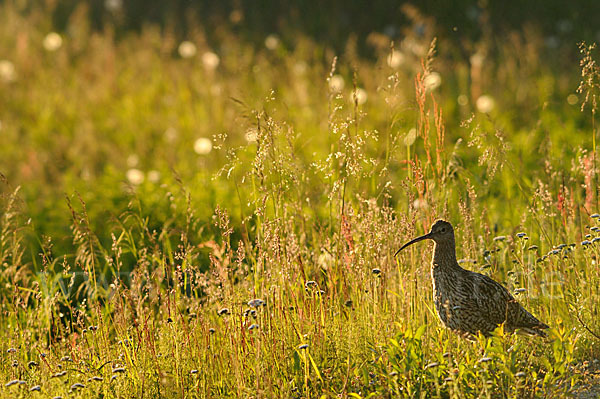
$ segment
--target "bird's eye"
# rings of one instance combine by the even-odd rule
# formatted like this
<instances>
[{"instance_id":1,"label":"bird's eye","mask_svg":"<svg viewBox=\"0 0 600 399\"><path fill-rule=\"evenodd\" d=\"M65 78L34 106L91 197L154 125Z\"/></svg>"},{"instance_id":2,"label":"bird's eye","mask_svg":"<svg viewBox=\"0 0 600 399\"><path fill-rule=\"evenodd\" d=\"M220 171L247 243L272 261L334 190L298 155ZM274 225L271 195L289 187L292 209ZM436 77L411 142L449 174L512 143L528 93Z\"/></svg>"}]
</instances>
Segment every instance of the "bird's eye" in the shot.
<instances>
[{"instance_id":1,"label":"bird's eye","mask_svg":"<svg viewBox=\"0 0 600 399\"><path fill-rule=\"evenodd\" d=\"M442 227L440 230L441 233L445 233L446 230L445 227Z\"/></svg>"}]
</instances>

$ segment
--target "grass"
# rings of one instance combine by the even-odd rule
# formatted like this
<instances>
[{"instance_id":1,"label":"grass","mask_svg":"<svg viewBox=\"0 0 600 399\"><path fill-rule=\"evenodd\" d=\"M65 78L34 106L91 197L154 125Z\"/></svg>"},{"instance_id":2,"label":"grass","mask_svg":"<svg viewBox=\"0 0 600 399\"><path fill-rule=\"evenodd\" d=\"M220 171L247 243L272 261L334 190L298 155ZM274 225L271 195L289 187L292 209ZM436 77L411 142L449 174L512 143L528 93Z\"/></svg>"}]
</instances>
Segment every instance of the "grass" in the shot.
<instances>
[{"instance_id":1,"label":"grass","mask_svg":"<svg viewBox=\"0 0 600 399\"><path fill-rule=\"evenodd\" d=\"M565 71L540 35L515 33L508 44L485 38L477 59L457 60L450 42L432 40L436 25L429 21L423 37L413 33L393 45L383 34L368 39L378 57L366 60L354 55L352 40L340 58L300 34L293 47L272 37L259 49L224 29L217 48L210 48L201 30L191 35L187 54L169 31L146 26L141 33L115 39L109 27L100 33L89 30L85 8L73 16L58 48L44 44L50 23L42 11L25 14L8 2L0 7L0 45L6 55L0 95L2 197L0 225L0 304L1 396L126 397L558 397L592 390L590 375L598 366L600 285L595 144L598 73L593 48L583 47L584 81L576 94L580 71L575 60ZM484 273L503 283L528 310L552 327L547 340L498 333L471 343L442 328L433 308L429 270L430 248L424 244L392 257L401 244L427 229L438 216L456 225L459 258L467 268ZM8 40L19 27L17 41Z\"/></svg>"}]
</instances>

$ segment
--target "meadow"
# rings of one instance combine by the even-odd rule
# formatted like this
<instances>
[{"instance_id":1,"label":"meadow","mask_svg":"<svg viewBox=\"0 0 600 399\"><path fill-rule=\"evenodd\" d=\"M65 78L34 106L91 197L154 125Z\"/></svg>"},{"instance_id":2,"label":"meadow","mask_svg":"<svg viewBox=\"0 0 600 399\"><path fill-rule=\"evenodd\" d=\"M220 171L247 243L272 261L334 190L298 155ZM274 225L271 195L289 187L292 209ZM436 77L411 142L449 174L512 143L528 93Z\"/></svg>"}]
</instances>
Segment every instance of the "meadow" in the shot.
<instances>
[{"instance_id":1,"label":"meadow","mask_svg":"<svg viewBox=\"0 0 600 399\"><path fill-rule=\"evenodd\" d=\"M180 38L173 26L143 25L139 31L122 33L106 25L100 31L90 24L88 7L79 6L59 33L46 11L23 8L20 2L2 2L0 12L0 397L135 398L280 398L528 398L597 397L600 393L600 243L597 143L600 54L593 44L548 37L531 25L499 38L489 34L459 47L438 32L436 22L408 6L404 11L409 22L394 35L374 32L359 40L350 36L340 53L304 34L290 38L271 33L254 42L240 39L235 29L245 15L231 12L230 26L211 32L199 25ZM528 310L551 327L548 339L498 332L469 342L443 327L433 307L430 271L431 244L421 244L394 256L400 245L428 230L437 217L451 221L456 230L460 265L499 280Z\"/></svg>"}]
</instances>

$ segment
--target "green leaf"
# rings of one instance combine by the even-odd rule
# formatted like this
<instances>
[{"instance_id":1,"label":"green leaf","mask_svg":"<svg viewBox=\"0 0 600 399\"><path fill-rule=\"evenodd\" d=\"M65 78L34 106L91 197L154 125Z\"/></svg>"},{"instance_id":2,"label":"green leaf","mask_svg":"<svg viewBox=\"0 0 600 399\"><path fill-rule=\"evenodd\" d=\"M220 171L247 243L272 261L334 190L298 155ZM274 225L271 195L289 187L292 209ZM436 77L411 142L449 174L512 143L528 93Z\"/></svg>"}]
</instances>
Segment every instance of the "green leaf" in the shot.
<instances>
[{"instance_id":1,"label":"green leaf","mask_svg":"<svg viewBox=\"0 0 600 399\"><path fill-rule=\"evenodd\" d=\"M323 379L319 370L313 358L309 353L308 356L318 378L322 381L323 381Z\"/></svg>"},{"instance_id":2,"label":"green leaf","mask_svg":"<svg viewBox=\"0 0 600 399\"><path fill-rule=\"evenodd\" d=\"M414 339L418 340L422 339L421 338L424 334L427 326L425 325L421 325L417 330L415 333L414 338Z\"/></svg>"}]
</instances>

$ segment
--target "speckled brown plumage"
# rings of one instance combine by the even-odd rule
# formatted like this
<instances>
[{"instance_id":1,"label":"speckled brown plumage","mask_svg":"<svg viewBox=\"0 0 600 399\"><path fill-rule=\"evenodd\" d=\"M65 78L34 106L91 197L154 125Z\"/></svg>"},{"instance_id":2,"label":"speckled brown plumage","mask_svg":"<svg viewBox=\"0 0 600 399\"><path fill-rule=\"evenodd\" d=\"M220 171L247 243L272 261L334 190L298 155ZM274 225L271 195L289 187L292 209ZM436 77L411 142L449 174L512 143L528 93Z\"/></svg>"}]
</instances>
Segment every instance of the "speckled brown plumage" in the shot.
<instances>
[{"instance_id":1,"label":"speckled brown plumage","mask_svg":"<svg viewBox=\"0 0 600 399\"><path fill-rule=\"evenodd\" d=\"M433 225L430 232L409 242L399 249L396 254L408 246L424 239L432 239L435 243L434 253L431 268L431 274L433 282L434 302L439 317L445 326L462 334L471 334L475 335L479 332L487 336L503 322L505 331L510 332L521 330L532 335L547 336L543 330L550 327L541 322L519 304L507 289L489 277L460 267L456 259L454 231L451 224L443 220L437 220Z\"/></svg>"}]
</instances>

